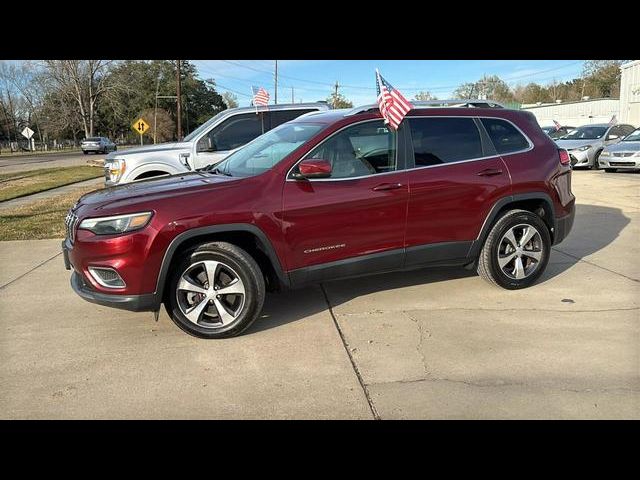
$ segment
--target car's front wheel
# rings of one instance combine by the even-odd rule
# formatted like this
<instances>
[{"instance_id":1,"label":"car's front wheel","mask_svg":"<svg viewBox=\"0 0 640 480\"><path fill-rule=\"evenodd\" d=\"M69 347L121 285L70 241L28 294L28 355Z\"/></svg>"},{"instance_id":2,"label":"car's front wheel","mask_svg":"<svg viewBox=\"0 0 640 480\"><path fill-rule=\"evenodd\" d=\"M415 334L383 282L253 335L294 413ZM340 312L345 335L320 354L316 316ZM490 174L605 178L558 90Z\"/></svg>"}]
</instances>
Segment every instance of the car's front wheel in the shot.
<instances>
[{"instance_id":1,"label":"car's front wheel","mask_svg":"<svg viewBox=\"0 0 640 480\"><path fill-rule=\"evenodd\" d=\"M479 257L477 270L480 276L492 283L506 289L516 289L525 288L533 284L543 273L549 260L551 241L549 230L544 222L537 214L524 210L511 210L502 215L492 228L485 241Z\"/></svg>"},{"instance_id":2,"label":"car's front wheel","mask_svg":"<svg viewBox=\"0 0 640 480\"><path fill-rule=\"evenodd\" d=\"M225 242L213 242L201 245L185 255L176 267L170 281L165 305L169 314L176 325L186 332L197 337L209 339L230 337L240 334L250 326L260 314L265 299L265 284L263 275L256 261L245 251L235 245Z\"/></svg>"},{"instance_id":3,"label":"car's front wheel","mask_svg":"<svg viewBox=\"0 0 640 480\"><path fill-rule=\"evenodd\" d=\"M591 165L591 169L596 170L600 170L599 159L601 152L602 151L597 151L594 157L593 164Z\"/></svg>"}]
</instances>

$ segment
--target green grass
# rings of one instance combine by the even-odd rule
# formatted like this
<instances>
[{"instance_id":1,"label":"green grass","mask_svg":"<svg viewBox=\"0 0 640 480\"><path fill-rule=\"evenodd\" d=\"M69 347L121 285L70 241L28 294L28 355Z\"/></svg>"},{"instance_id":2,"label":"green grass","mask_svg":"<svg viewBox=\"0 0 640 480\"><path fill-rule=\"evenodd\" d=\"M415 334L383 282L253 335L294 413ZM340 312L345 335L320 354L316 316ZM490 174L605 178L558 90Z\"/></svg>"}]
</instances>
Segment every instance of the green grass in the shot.
<instances>
[{"instance_id":1,"label":"green grass","mask_svg":"<svg viewBox=\"0 0 640 480\"><path fill-rule=\"evenodd\" d=\"M103 176L103 171L100 167L84 166L51 168L28 171L0 174L0 201L4 201L44 191L82 181Z\"/></svg>"},{"instance_id":2,"label":"green grass","mask_svg":"<svg viewBox=\"0 0 640 480\"><path fill-rule=\"evenodd\" d=\"M0 241L9 240L19 240L64 238L65 234L64 220L68 211L82 194L95 190L95 187L80 187L71 192L55 196L53 198L35 201L23 206L5 210L0 210Z\"/></svg>"}]
</instances>

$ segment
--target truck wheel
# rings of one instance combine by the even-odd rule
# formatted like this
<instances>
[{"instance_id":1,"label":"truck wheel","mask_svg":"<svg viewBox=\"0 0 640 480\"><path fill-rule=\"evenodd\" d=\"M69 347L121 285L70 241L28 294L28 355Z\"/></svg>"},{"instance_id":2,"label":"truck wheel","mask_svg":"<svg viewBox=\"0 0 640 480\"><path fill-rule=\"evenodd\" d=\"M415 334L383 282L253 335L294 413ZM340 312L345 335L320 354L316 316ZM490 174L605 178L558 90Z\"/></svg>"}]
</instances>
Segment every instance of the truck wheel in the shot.
<instances>
[{"instance_id":1,"label":"truck wheel","mask_svg":"<svg viewBox=\"0 0 640 480\"><path fill-rule=\"evenodd\" d=\"M213 339L236 336L248 328L260 314L265 299L265 284L263 275L256 261L245 250L226 242L213 242L204 244L184 255L176 267L170 281L165 306L170 316L177 326L187 333L200 338Z\"/></svg>"},{"instance_id":2,"label":"truck wheel","mask_svg":"<svg viewBox=\"0 0 640 480\"><path fill-rule=\"evenodd\" d=\"M551 244L551 240L548 228L542 219L534 213L524 210L512 210L507 212L497 220L486 239L479 257L477 270L480 276L489 282L506 289L518 289L525 288L533 284L545 270L549 259Z\"/></svg>"}]
</instances>

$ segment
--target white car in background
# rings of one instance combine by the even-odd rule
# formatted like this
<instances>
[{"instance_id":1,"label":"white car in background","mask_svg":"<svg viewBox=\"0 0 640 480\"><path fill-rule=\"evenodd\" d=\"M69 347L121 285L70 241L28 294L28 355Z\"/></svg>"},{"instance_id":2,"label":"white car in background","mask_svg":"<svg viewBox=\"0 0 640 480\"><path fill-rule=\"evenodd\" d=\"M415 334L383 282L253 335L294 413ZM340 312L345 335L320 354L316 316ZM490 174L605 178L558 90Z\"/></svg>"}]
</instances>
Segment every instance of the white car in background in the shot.
<instances>
[{"instance_id":1,"label":"white car in background","mask_svg":"<svg viewBox=\"0 0 640 480\"><path fill-rule=\"evenodd\" d=\"M614 172L618 170L631 170L640 169L640 128L634 131L629 135L624 138L617 144L606 147L601 154L599 158L599 166L605 169L605 172Z\"/></svg>"}]
</instances>

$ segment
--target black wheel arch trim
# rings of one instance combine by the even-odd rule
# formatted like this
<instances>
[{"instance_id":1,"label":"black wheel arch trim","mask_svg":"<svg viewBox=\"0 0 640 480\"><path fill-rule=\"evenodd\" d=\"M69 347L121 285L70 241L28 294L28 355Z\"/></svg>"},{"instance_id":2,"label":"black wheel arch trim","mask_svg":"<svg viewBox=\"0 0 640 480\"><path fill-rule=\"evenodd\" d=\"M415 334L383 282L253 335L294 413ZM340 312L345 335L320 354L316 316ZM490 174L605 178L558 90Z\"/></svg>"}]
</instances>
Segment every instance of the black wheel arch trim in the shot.
<instances>
[{"instance_id":1,"label":"black wheel arch trim","mask_svg":"<svg viewBox=\"0 0 640 480\"><path fill-rule=\"evenodd\" d=\"M164 293L164 288L171 263L175 254L183 243L195 237L221 233L246 232L253 234L257 237L265 254L269 257L279 281L287 288L289 285L289 277L284 273L278 257L270 241L265 233L258 227L252 224L239 223L235 224L214 225L190 229L176 236L171 242L165 252L156 284L156 290L153 295L156 299L156 305L158 309L160 307Z\"/></svg>"},{"instance_id":2,"label":"black wheel arch trim","mask_svg":"<svg viewBox=\"0 0 640 480\"><path fill-rule=\"evenodd\" d=\"M469 252L467 256L475 259L479 254L485 240L494 224L498 214L505 206L519 201L530 200L538 200L543 201L551 216L552 224L552 231L550 232L552 240L555 245L555 234L557 231L557 218L553 201L548 193L540 191L530 192L510 195L499 199L494 203L485 220L478 236L472 243Z\"/></svg>"}]
</instances>

